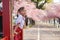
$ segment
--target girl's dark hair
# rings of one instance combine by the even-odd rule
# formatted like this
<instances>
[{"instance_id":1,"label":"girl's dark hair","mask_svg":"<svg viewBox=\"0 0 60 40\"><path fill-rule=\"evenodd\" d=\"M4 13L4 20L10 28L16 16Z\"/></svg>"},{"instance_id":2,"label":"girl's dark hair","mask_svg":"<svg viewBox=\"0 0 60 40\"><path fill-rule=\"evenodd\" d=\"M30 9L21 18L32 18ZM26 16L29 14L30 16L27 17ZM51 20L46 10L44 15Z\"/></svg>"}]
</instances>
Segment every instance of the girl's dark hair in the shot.
<instances>
[{"instance_id":1,"label":"girl's dark hair","mask_svg":"<svg viewBox=\"0 0 60 40\"><path fill-rule=\"evenodd\" d=\"M18 17L18 13L16 16Z\"/></svg>"},{"instance_id":2,"label":"girl's dark hair","mask_svg":"<svg viewBox=\"0 0 60 40\"><path fill-rule=\"evenodd\" d=\"M22 12L20 11L24 10L24 7L20 7L18 10L18 12Z\"/></svg>"},{"instance_id":3,"label":"girl's dark hair","mask_svg":"<svg viewBox=\"0 0 60 40\"><path fill-rule=\"evenodd\" d=\"M24 7L20 7L18 10L18 12L20 12L24 10ZM18 13L17 16L18 18Z\"/></svg>"}]
</instances>

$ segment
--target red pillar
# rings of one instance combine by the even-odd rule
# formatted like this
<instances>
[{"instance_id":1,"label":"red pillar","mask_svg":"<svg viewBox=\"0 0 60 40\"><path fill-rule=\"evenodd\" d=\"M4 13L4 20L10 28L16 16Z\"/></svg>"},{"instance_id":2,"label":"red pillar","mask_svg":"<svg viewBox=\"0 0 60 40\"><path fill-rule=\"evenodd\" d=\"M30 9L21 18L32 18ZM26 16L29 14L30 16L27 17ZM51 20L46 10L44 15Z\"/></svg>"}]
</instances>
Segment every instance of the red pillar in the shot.
<instances>
[{"instance_id":1,"label":"red pillar","mask_svg":"<svg viewBox=\"0 0 60 40\"><path fill-rule=\"evenodd\" d=\"M2 0L3 4L3 8L2 12L4 13L2 13L3 19L3 32L4 36L8 36L10 39L10 19L9 8L9 0Z\"/></svg>"}]
</instances>

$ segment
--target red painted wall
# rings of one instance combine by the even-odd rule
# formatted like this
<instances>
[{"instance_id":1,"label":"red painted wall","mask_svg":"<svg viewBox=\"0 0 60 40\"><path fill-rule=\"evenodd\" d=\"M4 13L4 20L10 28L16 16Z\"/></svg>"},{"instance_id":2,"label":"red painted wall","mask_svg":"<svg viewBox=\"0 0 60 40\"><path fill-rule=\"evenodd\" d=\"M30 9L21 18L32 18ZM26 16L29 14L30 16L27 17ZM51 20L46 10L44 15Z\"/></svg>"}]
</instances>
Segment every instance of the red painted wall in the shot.
<instances>
[{"instance_id":1,"label":"red painted wall","mask_svg":"<svg viewBox=\"0 0 60 40\"><path fill-rule=\"evenodd\" d=\"M4 36L6 36L10 37L10 20L9 9L9 0L2 0L3 4L2 17L3 15L3 30Z\"/></svg>"}]
</instances>

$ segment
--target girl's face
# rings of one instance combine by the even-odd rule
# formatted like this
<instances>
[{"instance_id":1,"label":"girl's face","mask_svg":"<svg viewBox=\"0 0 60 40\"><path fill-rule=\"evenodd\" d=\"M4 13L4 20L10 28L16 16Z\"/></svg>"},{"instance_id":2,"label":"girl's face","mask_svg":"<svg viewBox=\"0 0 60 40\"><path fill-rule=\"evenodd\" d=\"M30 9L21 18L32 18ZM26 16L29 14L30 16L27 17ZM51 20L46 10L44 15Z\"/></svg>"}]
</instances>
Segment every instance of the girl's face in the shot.
<instances>
[{"instance_id":1,"label":"girl's face","mask_svg":"<svg viewBox=\"0 0 60 40\"><path fill-rule=\"evenodd\" d=\"M26 16L26 10L22 10L20 13L21 15Z\"/></svg>"}]
</instances>

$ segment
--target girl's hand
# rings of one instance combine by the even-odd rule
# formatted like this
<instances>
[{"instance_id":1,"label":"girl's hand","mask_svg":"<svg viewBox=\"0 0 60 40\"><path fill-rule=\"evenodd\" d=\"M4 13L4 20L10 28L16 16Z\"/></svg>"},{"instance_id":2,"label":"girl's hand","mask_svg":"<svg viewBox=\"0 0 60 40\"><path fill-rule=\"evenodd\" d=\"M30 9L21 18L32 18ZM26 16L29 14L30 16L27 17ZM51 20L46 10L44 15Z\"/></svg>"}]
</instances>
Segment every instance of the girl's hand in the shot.
<instances>
[{"instance_id":1,"label":"girl's hand","mask_svg":"<svg viewBox=\"0 0 60 40\"><path fill-rule=\"evenodd\" d=\"M14 31L14 34L18 34L18 33Z\"/></svg>"}]
</instances>

